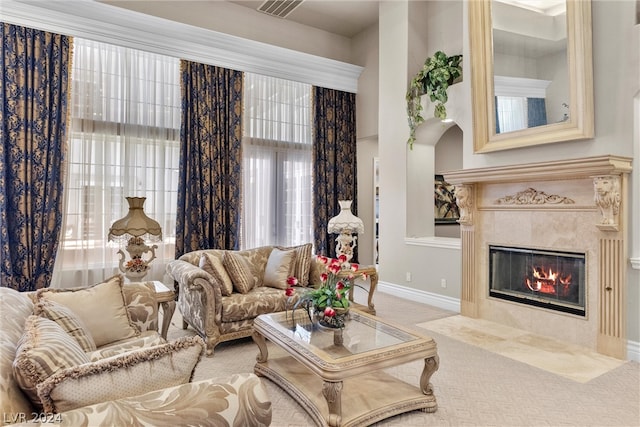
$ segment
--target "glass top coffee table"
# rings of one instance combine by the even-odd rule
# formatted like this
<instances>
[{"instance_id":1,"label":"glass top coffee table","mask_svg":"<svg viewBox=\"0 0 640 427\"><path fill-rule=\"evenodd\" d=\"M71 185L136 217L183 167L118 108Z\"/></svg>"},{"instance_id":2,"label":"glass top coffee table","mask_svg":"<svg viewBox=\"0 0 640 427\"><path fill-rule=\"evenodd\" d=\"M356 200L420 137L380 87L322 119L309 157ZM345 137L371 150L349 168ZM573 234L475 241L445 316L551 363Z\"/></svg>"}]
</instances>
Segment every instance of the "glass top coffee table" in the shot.
<instances>
[{"instance_id":1,"label":"glass top coffee table","mask_svg":"<svg viewBox=\"0 0 640 427\"><path fill-rule=\"evenodd\" d=\"M429 380L438 367L437 345L433 339L419 334L357 310L351 310L344 330L325 330L310 322L304 310L296 310L294 319L291 312L260 315L255 319L253 338L260 349L254 371L258 375L267 377L282 388L305 408L318 425L341 426L358 426L367 425L398 414L418 409L427 412L435 412L438 406ZM425 362L418 385L409 384L385 372L383 369L413 361L423 358Z\"/></svg>"}]
</instances>

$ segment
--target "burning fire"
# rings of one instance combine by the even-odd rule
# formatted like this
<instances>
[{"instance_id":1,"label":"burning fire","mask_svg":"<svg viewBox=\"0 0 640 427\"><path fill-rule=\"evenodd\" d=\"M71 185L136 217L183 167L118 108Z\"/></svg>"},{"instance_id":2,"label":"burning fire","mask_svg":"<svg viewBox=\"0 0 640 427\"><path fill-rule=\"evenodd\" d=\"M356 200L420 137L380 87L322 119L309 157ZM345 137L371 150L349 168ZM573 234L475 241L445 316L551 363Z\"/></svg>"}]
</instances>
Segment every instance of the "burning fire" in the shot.
<instances>
[{"instance_id":1,"label":"burning fire","mask_svg":"<svg viewBox=\"0 0 640 427\"><path fill-rule=\"evenodd\" d=\"M546 268L536 267L532 267L533 278L526 277L525 280L526 285L531 291L556 295L564 297L568 295L572 277L571 274L563 276L558 272L554 272L550 267L547 272Z\"/></svg>"}]
</instances>

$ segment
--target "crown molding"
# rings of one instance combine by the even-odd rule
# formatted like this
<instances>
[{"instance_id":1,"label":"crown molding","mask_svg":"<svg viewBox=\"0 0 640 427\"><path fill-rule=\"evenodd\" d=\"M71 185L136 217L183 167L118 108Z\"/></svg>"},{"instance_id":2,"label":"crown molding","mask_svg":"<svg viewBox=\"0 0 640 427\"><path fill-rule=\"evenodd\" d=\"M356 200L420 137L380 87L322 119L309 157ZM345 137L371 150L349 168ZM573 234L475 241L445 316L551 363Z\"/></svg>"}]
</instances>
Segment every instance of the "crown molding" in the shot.
<instances>
[{"instance_id":1,"label":"crown molding","mask_svg":"<svg viewBox=\"0 0 640 427\"><path fill-rule=\"evenodd\" d=\"M0 0L1 21L27 27L124 46L241 71L250 72L306 83L322 87L356 93L358 79L363 67L234 36L87 0L52 1L26 0Z\"/></svg>"}]
</instances>

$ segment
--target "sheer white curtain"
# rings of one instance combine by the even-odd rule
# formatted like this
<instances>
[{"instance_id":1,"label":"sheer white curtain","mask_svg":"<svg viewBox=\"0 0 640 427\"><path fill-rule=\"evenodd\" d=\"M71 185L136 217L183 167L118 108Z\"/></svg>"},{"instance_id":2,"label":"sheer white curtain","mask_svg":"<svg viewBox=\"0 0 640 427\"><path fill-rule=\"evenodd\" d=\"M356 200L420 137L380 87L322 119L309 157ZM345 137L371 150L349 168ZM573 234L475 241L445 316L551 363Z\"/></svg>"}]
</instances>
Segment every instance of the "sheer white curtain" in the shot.
<instances>
[{"instance_id":1,"label":"sheer white curtain","mask_svg":"<svg viewBox=\"0 0 640 427\"><path fill-rule=\"evenodd\" d=\"M528 128L527 97L497 96L497 111L499 127L501 133L514 131Z\"/></svg>"},{"instance_id":2,"label":"sheer white curtain","mask_svg":"<svg viewBox=\"0 0 640 427\"><path fill-rule=\"evenodd\" d=\"M147 197L143 208L146 214L160 223L163 233L163 241L158 244L157 258L145 280L163 280L166 261L174 258L177 185L179 161L180 107L179 60L146 52L75 38L74 45L69 151L67 155L66 208L64 229L55 268L52 287L80 286L95 283L118 272L117 247L107 243L107 235L110 225L128 212L128 205L124 197Z\"/></svg>"},{"instance_id":3,"label":"sheer white curtain","mask_svg":"<svg viewBox=\"0 0 640 427\"><path fill-rule=\"evenodd\" d=\"M311 85L249 73L245 73L244 100L243 175L242 248L250 248L266 245L297 245L313 241L311 200L312 172L311 95Z\"/></svg>"}]
</instances>

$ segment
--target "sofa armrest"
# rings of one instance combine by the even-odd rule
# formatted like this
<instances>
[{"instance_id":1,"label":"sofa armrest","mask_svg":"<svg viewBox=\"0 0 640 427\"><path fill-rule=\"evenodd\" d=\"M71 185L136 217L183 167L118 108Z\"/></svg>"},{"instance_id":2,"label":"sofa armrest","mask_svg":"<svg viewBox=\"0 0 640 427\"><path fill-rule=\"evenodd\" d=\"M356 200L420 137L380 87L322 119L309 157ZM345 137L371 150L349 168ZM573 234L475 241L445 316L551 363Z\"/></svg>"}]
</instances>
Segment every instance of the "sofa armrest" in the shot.
<instances>
[{"instance_id":1,"label":"sofa armrest","mask_svg":"<svg viewBox=\"0 0 640 427\"><path fill-rule=\"evenodd\" d=\"M184 384L131 397L96 404L57 414L50 414L51 419L61 426L74 426L83 425L98 426L131 425L134 419L141 425L201 425L205 419L210 425L218 425L269 426L272 419L272 405L262 381L253 373L235 374L226 379L211 379ZM45 424L29 423L23 425L46 425Z\"/></svg>"},{"instance_id":2,"label":"sofa armrest","mask_svg":"<svg viewBox=\"0 0 640 427\"><path fill-rule=\"evenodd\" d=\"M178 307L184 320L188 323L202 336L207 338L220 335L216 325L220 325L222 320L222 298L221 285L213 276L202 269L188 262L179 259L170 262L167 266L166 273L177 282L179 288L178 295Z\"/></svg>"},{"instance_id":3,"label":"sofa armrest","mask_svg":"<svg viewBox=\"0 0 640 427\"><path fill-rule=\"evenodd\" d=\"M204 270L197 266L183 260L178 259L172 261L167 264L166 271L168 275L181 285L183 285L188 288L198 279L202 279L211 286L214 287L217 285L215 278Z\"/></svg>"}]
</instances>

